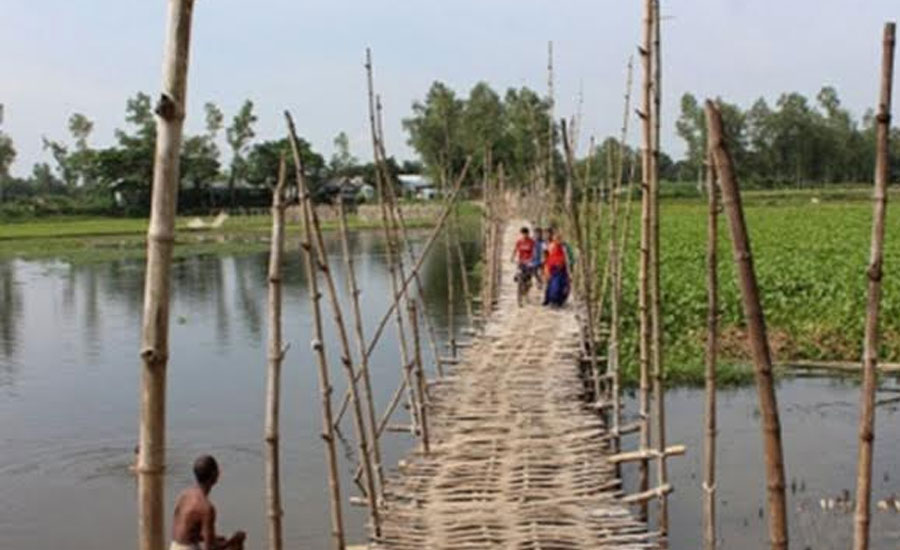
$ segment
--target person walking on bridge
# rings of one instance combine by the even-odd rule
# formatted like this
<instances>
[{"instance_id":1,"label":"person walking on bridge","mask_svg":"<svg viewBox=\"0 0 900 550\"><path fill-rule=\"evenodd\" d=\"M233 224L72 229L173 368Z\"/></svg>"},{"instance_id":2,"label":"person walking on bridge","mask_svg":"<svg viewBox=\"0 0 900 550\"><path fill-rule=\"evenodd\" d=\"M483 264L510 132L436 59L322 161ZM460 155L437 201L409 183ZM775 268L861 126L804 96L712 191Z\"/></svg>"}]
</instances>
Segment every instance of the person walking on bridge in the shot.
<instances>
[{"instance_id":1,"label":"person walking on bridge","mask_svg":"<svg viewBox=\"0 0 900 550\"><path fill-rule=\"evenodd\" d=\"M569 260L565 245L560 231L551 227L548 232L548 239L546 255L544 264L546 285L545 297L542 305L556 307L563 306L569 294L569 277L568 270Z\"/></svg>"}]
</instances>

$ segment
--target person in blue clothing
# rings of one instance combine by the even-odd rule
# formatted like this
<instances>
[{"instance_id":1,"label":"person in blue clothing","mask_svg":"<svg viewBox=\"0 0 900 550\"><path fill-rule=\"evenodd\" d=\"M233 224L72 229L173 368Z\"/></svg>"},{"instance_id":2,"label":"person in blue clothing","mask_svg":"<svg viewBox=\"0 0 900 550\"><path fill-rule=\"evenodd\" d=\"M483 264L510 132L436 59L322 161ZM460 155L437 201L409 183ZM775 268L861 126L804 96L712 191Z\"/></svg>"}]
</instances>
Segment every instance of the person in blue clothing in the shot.
<instances>
[{"instance_id":1,"label":"person in blue clothing","mask_svg":"<svg viewBox=\"0 0 900 550\"><path fill-rule=\"evenodd\" d=\"M533 273L537 283L537 287L541 288L543 284L542 268L544 259L544 254L545 242L543 238L543 231L541 227L535 225L534 234L534 252L532 258Z\"/></svg>"}]
</instances>

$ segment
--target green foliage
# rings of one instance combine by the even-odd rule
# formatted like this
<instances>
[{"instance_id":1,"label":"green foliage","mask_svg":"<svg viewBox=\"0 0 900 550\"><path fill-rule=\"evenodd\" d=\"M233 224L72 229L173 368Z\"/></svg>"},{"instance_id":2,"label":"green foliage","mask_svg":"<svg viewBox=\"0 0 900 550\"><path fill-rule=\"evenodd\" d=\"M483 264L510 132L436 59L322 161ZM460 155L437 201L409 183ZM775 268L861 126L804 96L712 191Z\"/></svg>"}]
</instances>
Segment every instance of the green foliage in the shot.
<instances>
[{"instance_id":1,"label":"green foliage","mask_svg":"<svg viewBox=\"0 0 900 550\"><path fill-rule=\"evenodd\" d=\"M454 91L441 82L434 82L423 101L414 103L412 116L404 121L404 126L409 134L409 143L419 155L426 169L440 181L449 173L458 173L467 155L473 159L468 179L468 185L477 185L485 172L492 172L502 164L511 185L528 185L537 178L542 178L547 156L548 132L552 131L553 144L557 139L555 125L550 123L550 107L548 102L528 88L508 89L503 98L485 82L479 82L470 91L467 99L459 99ZM563 182L563 162L560 153L554 149L553 153L556 170L552 177L556 183Z\"/></svg>"},{"instance_id":2,"label":"green foliage","mask_svg":"<svg viewBox=\"0 0 900 550\"><path fill-rule=\"evenodd\" d=\"M800 187L816 184L871 181L874 162L874 122L870 111L863 118L861 124L842 106L835 87L825 86L817 94L814 103L799 93L783 93L772 108L762 97L747 110L720 100L726 134L739 177L744 185L770 187L789 185ZM681 112L676 124L677 133L684 140L687 150L683 179L691 179L690 174L699 174L705 155L706 134L703 108L692 94L685 94L681 100ZM893 178L900 176L900 144L892 141ZM894 128L891 135L900 137L900 130Z\"/></svg>"},{"instance_id":3,"label":"green foliage","mask_svg":"<svg viewBox=\"0 0 900 550\"><path fill-rule=\"evenodd\" d=\"M852 360L860 359L866 296L865 270L867 266L872 206L868 201L827 200L825 195L819 203L810 202L810 195L760 194L747 193L745 208L754 259L770 339L775 359ZM661 274L664 346L668 381L675 383L702 383L705 339L706 293L706 203L695 201L664 201L661 211ZM723 369L733 382L749 375L743 316L726 221L720 216L719 270ZM883 282L881 358L886 361L900 361L900 277L892 276L900 264L900 239L885 240L885 278ZM637 358L637 251L634 245L640 222L633 218L623 297L623 358ZM889 215L886 229L889 234L900 234L900 216ZM870 190L856 189L841 193L846 197L865 198ZM631 380L637 375L635 362L625 365Z\"/></svg>"},{"instance_id":4,"label":"green foliage","mask_svg":"<svg viewBox=\"0 0 900 550\"><path fill-rule=\"evenodd\" d=\"M251 184L275 187L278 171L279 160L283 155L287 164L287 179L288 185L296 185L294 162L289 140L283 139L267 141L255 144L251 147L246 163L246 180ZM325 161L323 157L312 149L311 144L303 138L299 138L299 148L304 170L304 175L309 185L314 189L321 183L325 173Z\"/></svg>"},{"instance_id":5,"label":"green foliage","mask_svg":"<svg viewBox=\"0 0 900 550\"><path fill-rule=\"evenodd\" d=\"M335 151L330 160L329 165L329 171L334 175L346 175L352 172L358 164L358 160L350 152L349 138L345 132L341 131L333 140Z\"/></svg>"}]
</instances>

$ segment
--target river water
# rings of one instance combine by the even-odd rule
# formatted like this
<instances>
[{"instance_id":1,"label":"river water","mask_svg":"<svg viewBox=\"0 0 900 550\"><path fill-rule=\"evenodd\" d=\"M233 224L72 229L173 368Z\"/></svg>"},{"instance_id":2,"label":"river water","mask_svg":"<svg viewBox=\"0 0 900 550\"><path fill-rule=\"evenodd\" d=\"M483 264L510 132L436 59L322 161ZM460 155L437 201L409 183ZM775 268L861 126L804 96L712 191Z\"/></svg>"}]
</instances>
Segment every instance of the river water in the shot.
<instances>
[{"instance_id":1,"label":"river water","mask_svg":"<svg viewBox=\"0 0 900 550\"><path fill-rule=\"evenodd\" d=\"M0 259L0 549L66 548L71 550L134 547L136 530L135 481L129 471L137 430L138 356L144 266L141 260L78 263ZM211 495L218 504L220 530L246 529L249 549L266 547L262 433L265 380L266 252L227 256L203 255L177 260L173 268L171 350L168 379L168 447L167 501L171 503L178 490L191 482L190 463L200 453L214 453L222 468L222 479ZM819 502L854 488L858 388L854 384L818 379L783 380L779 385L789 486L793 487L790 504L793 547L847 548L853 514L820 508ZM328 498L315 365L309 349L312 327L300 255L293 246L285 261L284 334L292 346L285 360L282 387L282 480L287 548L327 548L329 525ZM765 542L764 479L755 392L749 388L720 392L719 517L723 548L760 548ZM688 446L688 455L670 459L672 548L699 548L703 391L680 389L667 393L668 439ZM368 334L388 306L390 291L383 246L376 233L357 232L350 236ZM900 419L896 408L889 404L878 409L874 488L876 500L900 491ZM446 267L442 245L425 260L424 277L426 306L442 341L447 339ZM381 410L400 380L397 346L392 323L372 358L374 389ZM900 513L874 510L873 548L897 548L900 543ZM382 447L387 465L394 465L410 446L409 435L386 434ZM364 541L365 511L347 506L345 517L351 543ZM334 234L327 236L335 275L341 283L345 274ZM343 474L353 471L352 448L341 446ZM341 396L344 376L333 359L332 378ZM456 301L454 325L459 328L465 319L462 301ZM338 357L332 337L328 339L330 357ZM466 244L469 258L476 256L475 244ZM354 493L344 474L344 494ZM348 417L343 430L353 433Z\"/></svg>"}]
</instances>

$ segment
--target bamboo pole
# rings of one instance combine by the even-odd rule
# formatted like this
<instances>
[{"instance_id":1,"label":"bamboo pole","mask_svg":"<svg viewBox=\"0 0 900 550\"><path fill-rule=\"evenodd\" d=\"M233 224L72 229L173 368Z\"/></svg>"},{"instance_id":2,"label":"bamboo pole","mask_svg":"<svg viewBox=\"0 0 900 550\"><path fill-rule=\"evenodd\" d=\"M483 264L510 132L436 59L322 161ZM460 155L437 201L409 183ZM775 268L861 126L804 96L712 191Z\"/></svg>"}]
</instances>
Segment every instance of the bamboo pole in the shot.
<instances>
[{"instance_id":1,"label":"bamboo pole","mask_svg":"<svg viewBox=\"0 0 900 550\"><path fill-rule=\"evenodd\" d=\"M460 237L461 226L458 207L454 213L457 230L454 234L455 247L457 255L457 260L459 264L460 278L468 323L472 327L474 315L472 310L471 297L468 278L468 272L466 260Z\"/></svg>"},{"instance_id":2,"label":"bamboo pole","mask_svg":"<svg viewBox=\"0 0 900 550\"><path fill-rule=\"evenodd\" d=\"M619 209L619 194L623 183L624 173L625 149L627 140L633 65L633 59L630 58L627 67L623 120L617 156L617 171L611 206L608 264L612 267L612 288L610 334L607 356L607 368L611 378L611 389L613 408L613 426L612 453L619 452L619 429L621 422L621 406L619 396L620 369L619 360L619 334L621 321L619 315L622 293L622 265L619 255L626 252L619 247L618 215ZM623 227L623 236L627 233L627 227Z\"/></svg>"},{"instance_id":3,"label":"bamboo pole","mask_svg":"<svg viewBox=\"0 0 900 550\"><path fill-rule=\"evenodd\" d=\"M351 405L360 462L365 476L364 480L369 514L376 537L380 535L380 521L376 488L368 439L368 430L363 413L357 385L357 377L354 371L351 348L335 282L330 270L328 256L318 216L311 199L311 193L304 177L298 177L298 183L301 193L310 198L303 202L305 213L312 225L307 228L312 231L317 258L317 266L326 284L332 316L337 334L341 352L341 364L343 368L351 397ZM302 174L302 165L293 124L289 126L291 135L292 149Z\"/></svg>"},{"instance_id":4,"label":"bamboo pole","mask_svg":"<svg viewBox=\"0 0 900 550\"><path fill-rule=\"evenodd\" d=\"M280 444L279 424L281 367L285 352L282 342L282 260L284 245L284 214L286 206L284 199L284 190L286 178L286 164L283 155L279 163L278 180L274 190L271 210L272 214L272 226L268 275L268 329L266 415L265 423L266 467L269 549L274 550L283 549L282 526L283 511L281 501L279 448Z\"/></svg>"},{"instance_id":5,"label":"bamboo pole","mask_svg":"<svg viewBox=\"0 0 900 550\"><path fill-rule=\"evenodd\" d=\"M582 289L585 304L588 338L588 347L587 351L590 355L590 365L594 391L594 399L598 402L602 400L602 389L600 383L600 377L598 359L598 354L595 349L596 333L594 329L593 308L590 292L590 285L584 284ZM575 205L570 200L567 204L572 227L575 233L576 243L582 257L581 265L582 279L586 283L590 275L590 267L585 259L585 247L584 238ZM561 124L566 161L567 185L572 186L572 181L574 177L573 154L567 134L567 129L565 119L561 119Z\"/></svg>"},{"instance_id":6,"label":"bamboo pole","mask_svg":"<svg viewBox=\"0 0 900 550\"><path fill-rule=\"evenodd\" d=\"M421 420L421 436L422 450L426 455L430 452L427 414L425 405L426 399L426 381L422 362L420 341L418 323L417 302L411 299L408 303L409 320L412 332L413 350L413 359L415 366L416 388L418 396L419 416Z\"/></svg>"},{"instance_id":7,"label":"bamboo pole","mask_svg":"<svg viewBox=\"0 0 900 550\"><path fill-rule=\"evenodd\" d=\"M553 131L554 127L554 110L555 106L554 95L553 51L553 41L548 41L548 62L547 66L548 76L548 116L547 145L546 154L547 152L545 184L551 195L554 195L554 145Z\"/></svg>"},{"instance_id":8,"label":"bamboo pole","mask_svg":"<svg viewBox=\"0 0 900 550\"><path fill-rule=\"evenodd\" d=\"M155 150L150 220L147 237L147 256L141 343L141 384L138 471L138 536L140 550L163 550L165 542L164 489L166 411L166 375L169 350L168 343L170 287L170 269L174 242L182 133L186 107L186 92L193 0L169 0L163 66L162 91L157 108L157 138Z\"/></svg>"},{"instance_id":9,"label":"bamboo pole","mask_svg":"<svg viewBox=\"0 0 900 550\"><path fill-rule=\"evenodd\" d=\"M415 264L415 255L411 239L409 238L407 224L392 185L387 185L391 216L395 231L399 228L399 233L411 263ZM443 374L440 365L440 356L434 327L427 314L427 310L424 298L424 287L419 273L415 271L414 276L418 298L421 303L424 314L422 316L426 330L430 349L436 369L439 375ZM381 161L376 163L376 168L381 170L383 181L391 181L387 170L386 161L387 157L384 142L384 138L382 126L382 109L380 96L376 96L377 128L377 137L376 142ZM372 71L371 59L369 58L369 71ZM400 274L403 276L402 264L401 266Z\"/></svg>"},{"instance_id":10,"label":"bamboo pole","mask_svg":"<svg viewBox=\"0 0 900 550\"><path fill-rule=\"evenodd\" d=\"M708 298L705 387L705 432L703 497L704 521L704 550L716 550L716 522L715 518L716 472L716 368L718 341L718 305L717 301L718 283L717 273L718 211L718 203L716 193L715 174L711 151L709 151L707 166L708 221L707 228L708 239L707 246L707 294Z\"/></svg>"},{"instance_id":11,"label":"bamboo pole","mask_svg":"<svg viewBox=\"0 0 900 550\"><path fill-rule=\"evenodd\" d=\"M342 249L347 275L346 281L353 311L355 339L360 359L359 375L362 379L364 396L366 407L369 446L372 459L379 498L384 496L384 477L379 438L376 433L377 422L369 366L369 358L366 352L366 344L363 325L363 318L359 300L360 290L357 283L353 258L349 247L348 232L344 205L342 199L339 206L340 212L339 222Z\"/></svg>"},{"instance_id":12,"label":"bamboo pole","mask_svg":"<svg viewBox=\"0 0 900 550\"><path fill-rule=\"evenodd\" d=\"M445 205L443 210L424 245L421 254L417 257L411 253L411 260L413 267L410 274L403 278L400 290L405 293L409 285L420 273L425 258L436 241L437 237L441 235L446 221L452 211L458 197L462 182L465 178L471 159L467 158L466 162L455 184L452 192ZM364 356L367 361L371 357L387 323L396 311L397 304L394 300L377 325L372 337L367 346ZM335 421L337 426L350 403L350 393L348 388L344 395L340 409ZM439 377L443 375L438 357L436 358ZM362 375L357 372L357 380ZM400 388L406 388L405 384Z\"/></svg>"},{"instance_id":13,"label":"bamboo pole","mask_svg":"<svg viewBox=\"0 0 900 550\"><path fill-rule=\"evenodd\" d=\"M661 103L660 0L653 0L653 50L652 54L653 90L653 106L651 113L653 124L650 182L651 206L650 290L651 310L651 352L656 449L661 452L666 446L665 415L664 359L663 355L660 271L661 267L660 249L659 174ZM658 529L664 538L668 533L668 494L660 493L658 501ZM659 454L656 463L656 481L659 486L667 485L667 467L665 454Z\"/></svg>"},{"instance_id":14,"label":"bamboo pole","mask_svg":"<svg viewBox=\"0 0 900 550\"><path fill-rule=\"evenodd\" d=\"M290 142L295 164L295 175L299 190L299 198L303 207L302 221L304 264L310 291L310 304L313 315L315 335L311 345L317 360L322 412L322 437L326 445L326 457L329 473L329 490L331 517L331 535L333 547L337 550L343 550L345 546L345 539L341 503L341 496L331 397L333 389L330 383L329 370L324 344L324 335L320 302L321 294L319 290L314 247L312 240L312 220L306 204L311 203L312 198L303 182L302 164L293 121L289 113L284 112L289 132Z\"/></svg>"},{"instance_id":15,"label":"bamboo pole","mask_svg":"<svg viewBox=\"0 0 900 550\"><path fill-rule=\"evenodd\" d=\"M401 304L407 296L405 288L401 290L398 281L398 260L402 266L402 258L398 258L395 252L395 243L392 232L388 204L387 186L391 185L391 181L385 181L379 166L379 152L374 97L374 89L372 72L371 51L367 47L366 54L366 61L368 96L368 104L374 162L376 163L375 177L381 212L381 220L382 230L385 241L386 258L390 275L393 301L395 305L393 309L397 330L403 374L407 391L407 405L410 411L411 421L411 428L414 434L418 429L418 408L415 402L414 386L410 378L410 360Z\"/></svg>"},{"instance_id":16,"label":"bamboo pole","mask_svg":"<svg viewBox=\"0 0 900 550\"><path fill-rule=\"evenodd\" d=\"M714 153L715 168L722 194L722 202L729 219L730 230L739 279L750 347L755 367L755 375L762 418L762 430L766 470L770 544L773 550L786 550L788 546L787 510L785 496L784 469L780 422L773 380L771 356L766 334L764 314L760 304L760 297L753 265L750 244L743 213L740 194L731 158L724 137L721 116L715 104L708 100L706 106L708 133Z\"/></svg>"},{"instance_id":17,"label":"bamboo pole","mask_svg":"<svg viewBox=\"0 0 900 550\"><path fill-rule=\"evenodd\" d=\"M651 205L652 199L649 179L652 166L652 117L651 113L652 79L652 58L651 39L653 32L653 0L645 0L643 45L640 51L642 57L643 75L643 96L641 113L643 138L642 163L642 195L638 307L640 316L639 327L639 362L640 366L639 389L639 413L641 421L640 440L640 450L649 450L651 442L649 405L650 401L649 374L651 355L651 316L650 312L649 279L650 250L652 234L651 219ZM641 461L639 475L639 492L646 492L649 488L649 465L647 461ZM647 502L643 501L640 508L640 519L645 520L647 516Z\"/></svg>"},{"instance_id":18,"label":"bamboo pole","mask_svg":"<svg viewBox=\"0 0 900 550\"><path fill-rule=\"evenodd\" d=\"M448 340L452 357L456 359L457 355L456 337L455 332L454 305L455 295L453 271L453 257L451 244L453 228L452 217L444 236L445 238L445 257L446 269L447 291L447 324Z\"/></svg>"},{"instance_id":19,"label":"bamboo pole","mask_svg":"<svg viewBox=\"0 0 900 550\"><path fill-rule=\"evenodd\" d=\"M410 274L401 282L400 291L404 293L414 278L415 273L419 273L425 258L440 235L458 197L462 182L465 178L471 159L467 158L453 191L442 213L435 224ZM393 300L379 322L367 348L367 355L371 355L387 323L396 310L397 302Z\"/></svg>"},{"instance_id":20,"label":"bamboo pole","mask_svg":"<svg viewBox=\"0 0 900 550\"><path fill-rule=\"evenodd\" d=\"M854 521L854 550L867 550L869 541L871 486L875 413L875 392L877 385L877 370L879 336L878 329L881 292L881 281L883 274L883 248L887 195L887 186L890 176L889 138L895 38L895 23L886 23L883 32L883 46L880 94L876 131L876 161L870 260L867 272L868 283L867 310L865 325L863 382L861 394L856 499L856 507Z\"/></svg>"}]
</instances>

